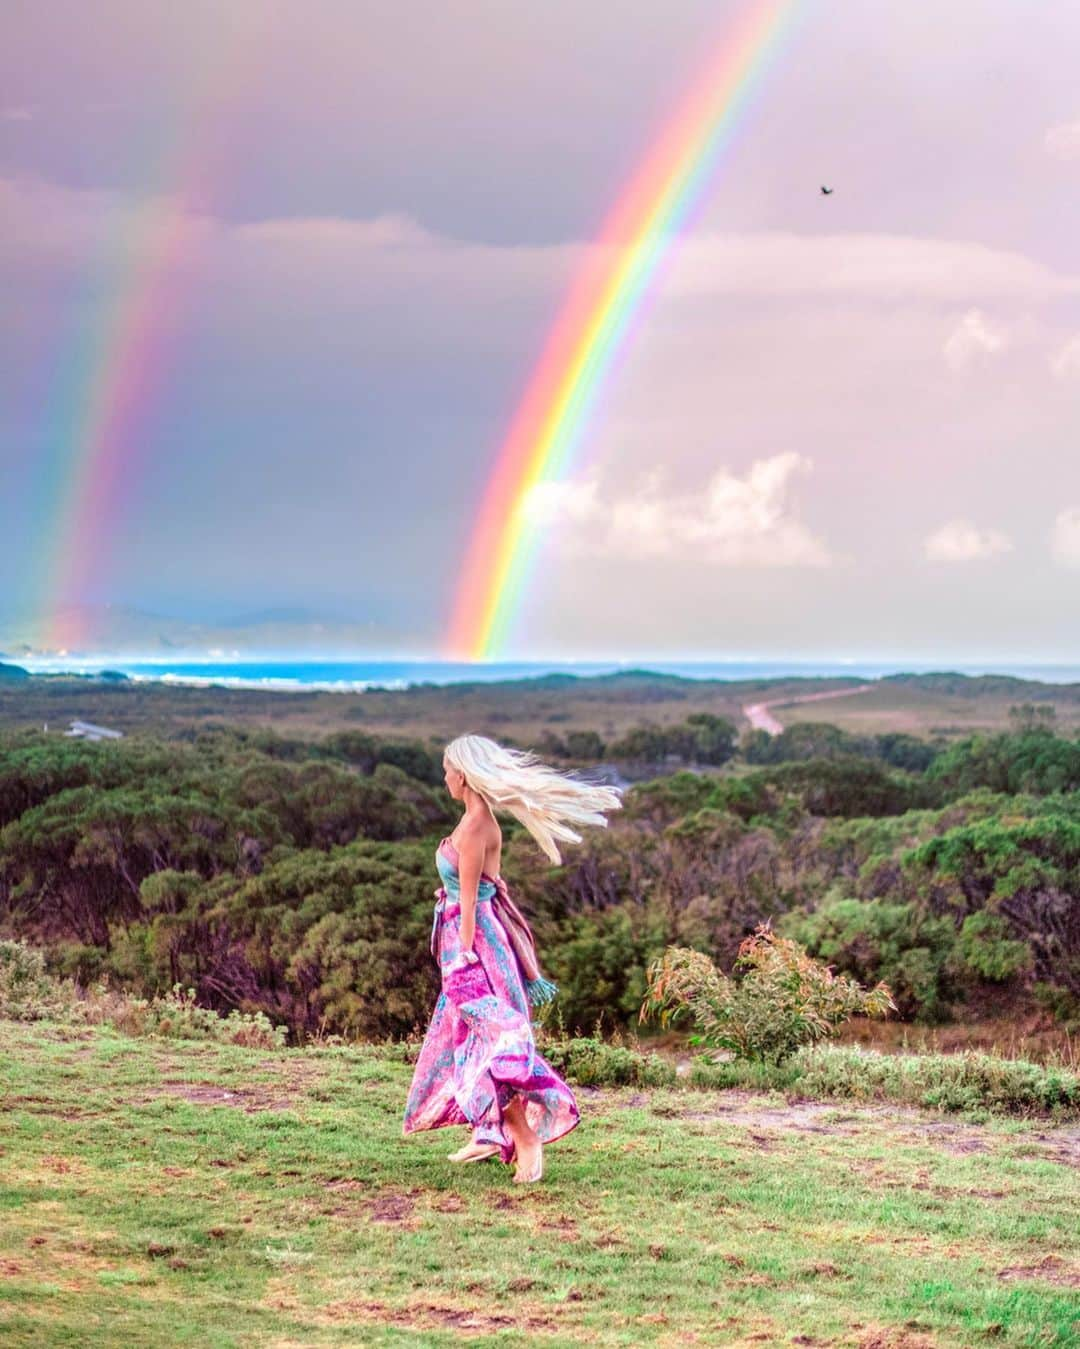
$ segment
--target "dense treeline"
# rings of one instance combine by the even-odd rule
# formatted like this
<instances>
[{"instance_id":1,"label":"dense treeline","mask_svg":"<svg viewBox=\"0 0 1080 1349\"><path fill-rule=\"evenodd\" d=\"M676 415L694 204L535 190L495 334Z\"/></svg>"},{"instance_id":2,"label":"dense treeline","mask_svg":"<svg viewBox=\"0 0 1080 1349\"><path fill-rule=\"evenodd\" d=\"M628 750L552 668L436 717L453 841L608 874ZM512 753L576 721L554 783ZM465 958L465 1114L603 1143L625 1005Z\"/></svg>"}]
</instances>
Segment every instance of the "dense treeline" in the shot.
<instances>
[{"instance_id":1,"label":"dense treeline","mask_svg":"<svg viewBox=\"0 0 1080 1349\"><path fill-rule=\"evenodd\" d=\"M626 756L702 762L709 772L676 772L630 790L622 813L554 870L520 829L509 827L503 869L535 924L548 971L563 987L557 1010L570 1028L619 1024L637 1013L649 961L668 944L697 947L728 968L740 941L764 920L865 984L887 979L904 1016L926 1019L1040 1003L1067 1018L1080 1006L1080 746L1021 708L1010 732L940 745L901 736L852 737L824 723L797 725L765 745L752 734L736 745L730 722L695 714L657 740L627 735L614 744L573 742L578 762ZM0 935L24 937L45 947L55 968L89 982L105 975L149 995L183 982L211 1007L266 1011L301 1036L321 1028L367 1036L404 1034L425 1020L437 987L428 951L436 842L457 816L441 785L441 749L347 730L315 742L219 727L167 742L135 739L101 746L30 734L0 742Z\"/></svg>"},{"instance_id":2,"label":"dense treeline","mask_svg":"<svg viewBox=\"0 0 1080 1349\"><path fill-rule=\"evenodd\" d=\"M641 726L632 728L624 735L606 744L596 731L569 731L562 737L549 731L542 736L537 747L541 753L552 757L579 761L600 760L606 757L617 761L656 763L673 758L688 763L721 765L733 758L736 750L736 728L729 719L707 713L689 714L683 723L670 726Z\"/></svg>"}]
</instances>

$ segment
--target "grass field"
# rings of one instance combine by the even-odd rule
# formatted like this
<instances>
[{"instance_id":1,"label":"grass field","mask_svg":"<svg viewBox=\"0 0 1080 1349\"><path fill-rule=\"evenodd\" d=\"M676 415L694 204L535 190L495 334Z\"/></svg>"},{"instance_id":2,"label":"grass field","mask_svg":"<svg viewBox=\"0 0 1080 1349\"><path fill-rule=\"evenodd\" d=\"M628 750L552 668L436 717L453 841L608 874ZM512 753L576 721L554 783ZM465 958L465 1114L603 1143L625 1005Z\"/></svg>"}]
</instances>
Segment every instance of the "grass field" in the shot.
<instances>
[{"instance_id":1,"label":"grass field","mask_svg":"<svg viewBox=\"0 0 1080 1349\"><path fill-rule=\"evenodd\" d=\"M400 1114L410 1068L373 1051L340 1047L277 1052L119 1036L105 1029L0 1023L0 1344L21 1345L227 1346L523 1344L831 1344L883 1349L887 1346L1075 1344L1080 1333L1080 1263L1076 1203L1080 1129L1021 1121L971 1123L894 1107L851 1107L729 1092L582 1090L583 1125L550 1151L544 1185L521 1190L497 1162L457 1171L443 1157L463 1136L457 1129L401 1141Z\"/></svg>"},{"instance_id":2,"label":"grass field","mask_svg":"<svg viewBox=\"0 0 1080 1349\"><path fill-rule=\"evenodd\" d=\"M1061 691L1050 685L1041 690L1028 688L1019 696L984 693L973 696L944 693L915 686L881 683L864 692L830 700L822 704L807 703L775 706L773 713L784 726L807 721L828 721L853 734L875 734L893 730L929 739L940 735L949 738L980 732L992 732L1010 729L1009 708L1023 701L1053 704L1058 733L1073 734L1080 726L1080 704L1074 698L1061 696Z\"/></svg>"}]
</instances>

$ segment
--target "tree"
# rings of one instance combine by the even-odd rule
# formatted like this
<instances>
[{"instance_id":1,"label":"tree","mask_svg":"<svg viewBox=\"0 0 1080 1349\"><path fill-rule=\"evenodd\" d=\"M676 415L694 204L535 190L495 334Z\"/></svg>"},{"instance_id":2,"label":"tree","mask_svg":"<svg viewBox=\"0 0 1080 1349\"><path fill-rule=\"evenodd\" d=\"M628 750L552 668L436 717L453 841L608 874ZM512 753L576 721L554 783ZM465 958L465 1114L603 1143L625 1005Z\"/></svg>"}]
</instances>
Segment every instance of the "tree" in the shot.
<instances>
[{"instance_id":1,"label":"tree","mask_svg":"<svg viewBox=\"0 0 1080 1349\"><path fill-rule=\"evenodd\" d=\"M903 864L921 899L935 912L952 913L960 923L970 915L987 910L1006 918L1012 935L1025 941L1031 948L1036 976L1080 995L1080 820L1063 813L1048 813L1036 818L1016 821L994 817L951 829L904 855Z\"/></svg>"}]
</instances>

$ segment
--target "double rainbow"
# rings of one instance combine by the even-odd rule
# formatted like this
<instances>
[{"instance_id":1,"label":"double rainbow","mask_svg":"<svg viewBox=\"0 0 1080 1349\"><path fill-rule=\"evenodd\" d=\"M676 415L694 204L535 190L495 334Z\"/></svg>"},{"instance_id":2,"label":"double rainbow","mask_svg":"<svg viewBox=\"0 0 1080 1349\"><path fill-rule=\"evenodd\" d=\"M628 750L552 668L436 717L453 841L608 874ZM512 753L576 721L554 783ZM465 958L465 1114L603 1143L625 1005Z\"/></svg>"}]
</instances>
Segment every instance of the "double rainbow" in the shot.
<instances>
[{"instance_id":1,"label":"double rainbow","mask_svg":"<svg viewBox=\"0 0 1080 1349\"><path fill-rule=\"evenodd\" d=\"M800 0L752 0L667 124L611 212L553 326L500 449L471 534L446 638L447 655L472 660L491 659L503 649L529 582L540 539L529 519L528 500L537 485L559 480L581 440L602 387L626 341L651 280L707 186L721 152L730 144L755 91L789 31Z\"/></svg>"}]
</instances>

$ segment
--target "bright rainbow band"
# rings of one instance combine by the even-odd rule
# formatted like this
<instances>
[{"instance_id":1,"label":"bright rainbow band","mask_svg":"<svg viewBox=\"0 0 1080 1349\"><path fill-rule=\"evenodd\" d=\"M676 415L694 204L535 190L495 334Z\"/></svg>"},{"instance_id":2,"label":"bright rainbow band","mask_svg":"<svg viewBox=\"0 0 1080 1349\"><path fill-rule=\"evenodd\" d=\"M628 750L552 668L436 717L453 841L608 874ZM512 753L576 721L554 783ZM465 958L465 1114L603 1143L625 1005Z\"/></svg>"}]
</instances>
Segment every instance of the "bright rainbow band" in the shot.
<instances>
[{"instance_id":1,"label":"bright rainbow band","mask_svg":"<svg viewBox=\"0 0 1080 1349\"><path fill-rule=\"evenodd\" d=\"M448 656L476 660L491 659L503 651L533 570L540 539L526 509L530 495L539 484L559 480L581 441L603 386L628 338L651 280L707 187L722 150L730 144L755 91L789 31L800 0L753 0L721 43L718 52L682 102L611 212L551 331L497 457L468 545L445 643Z\"/></svg>"}]
</instances>

